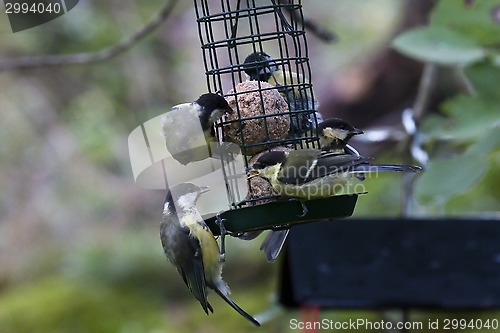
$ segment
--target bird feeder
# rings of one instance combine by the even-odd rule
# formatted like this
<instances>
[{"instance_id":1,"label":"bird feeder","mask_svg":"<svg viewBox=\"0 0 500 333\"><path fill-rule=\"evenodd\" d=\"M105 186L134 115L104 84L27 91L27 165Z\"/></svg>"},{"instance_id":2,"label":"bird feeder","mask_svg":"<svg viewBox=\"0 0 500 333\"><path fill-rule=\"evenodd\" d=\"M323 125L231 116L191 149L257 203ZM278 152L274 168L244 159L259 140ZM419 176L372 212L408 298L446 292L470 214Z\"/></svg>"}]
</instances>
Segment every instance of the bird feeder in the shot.
<instances>
[{"instance_id":1,"label":"bird feeder","mask_svg":"<svg viewBox=\"0 0 500 333\"><path fill-rule=\"evenodd\" d=\"M248 0L194 0L208 91L222 93L235 112L216 124L219 142L233 142L239 146L246 167L250 166L260 153L275 149L319 148L316 130L318 123L308 55L307 42L301 0L268 0L264 1ZM307 201L308 213L300 217L302 210L300 202L280 199L272 192L269 184L255 184L247 180L248 194L241 196L239 186L235 180L238 176L237 172L227 165L233 158L221 158L230 206L220 217L226 219L226 227L229 231L236 232L264 229L283 229L299 223L351 216L357 200L357 195L342 195ZM283 78L282 83L274 85L260 80L248 80L247 71L265 71L271 68L279 70ZM245 61L248 55L261 52L270 55L272 60ZM212 218L206 220L214 233L219 231Z\"/></svg>"}]
</instances>

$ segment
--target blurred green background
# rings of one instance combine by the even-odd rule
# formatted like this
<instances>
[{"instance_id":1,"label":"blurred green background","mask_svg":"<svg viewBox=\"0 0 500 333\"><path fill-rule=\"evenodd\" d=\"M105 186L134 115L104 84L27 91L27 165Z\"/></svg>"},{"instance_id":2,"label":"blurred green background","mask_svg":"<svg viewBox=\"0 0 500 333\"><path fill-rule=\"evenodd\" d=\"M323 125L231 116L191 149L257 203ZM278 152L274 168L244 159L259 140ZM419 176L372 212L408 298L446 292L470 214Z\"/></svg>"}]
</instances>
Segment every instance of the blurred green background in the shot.
<instances>
[{"instance_id":1,"label":"blurred green background","mask_svg":"<svg viewBox=\"0 0 500 333\"><path fill-rule=\"evenodd\" d=\"M142 189L135 185L129 162L127 138L131 131L142 123L169 110L172 105L194 100L207 89L193 6L191 1L179 1L172 16L158 29L125 53L104 63L0 72L0 188L0 332L216 332L232 330L243 332L256 331L216 296L209 296L216 312L207 318L162 253L159 237L159 221L165 192ZM413 214L421 216L465 215L498 217L500 202L500 133L500 57L498 52L500 34L493 10L500 1L440 1L430 23L430 10L435 1L374 0L370 1L312 0L304 2L304 15L338 34L339 40L328 45L309 33L308 42L314 87L324 115L345 117L361 128L384 125L401 128L399 117L402 109L414 105L423 61L434 59L433 38L410 36L397 47L408 56L397 55L391 48L391 40L402 31L417 25L445 26L461 36L457 53L479 50L479 56L460 63L443 55L434 95L421 122L425 147L430 153L429 169L416 183ZM165 2L157 1L112 0L108 1L82 1L67 14L42 26L12 34L5 13L0 14L0 58L98 51L127 36L149 20ZM263 236L250 243L229 238L224 276L231 287L234 300L252 315L274 308L279 264L267 264L258 248ZM354 217L401 215L402 179L397 174L367 181L368 194L359 198ZM359 152L377 156L377 161L402 162L404 144L362 145ZM322 318L345 320L349 318L397 319L397 312L331 310L322 312ZM498 318L499 312L457 312L415 311L409 319L424 320L435 317ZM300 317L296 311L279 311L260 329L265 332L290 332L289 319ZM371 100L371 113L363 113L363 103ZM474 16L458 11L473 5ZM393 78L381 85L380 76ZM463 90L464 81L474 88Z\"/></svg>"}]
</instances>

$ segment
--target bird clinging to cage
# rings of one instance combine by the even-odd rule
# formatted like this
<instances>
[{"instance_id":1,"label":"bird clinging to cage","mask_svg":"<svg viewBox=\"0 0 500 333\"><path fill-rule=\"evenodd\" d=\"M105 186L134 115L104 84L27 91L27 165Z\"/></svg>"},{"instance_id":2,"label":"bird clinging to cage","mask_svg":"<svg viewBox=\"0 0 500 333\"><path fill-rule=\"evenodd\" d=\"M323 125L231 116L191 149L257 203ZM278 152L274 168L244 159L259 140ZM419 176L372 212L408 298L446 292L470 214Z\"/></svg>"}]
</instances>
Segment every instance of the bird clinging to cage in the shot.
<instances>
[{"instance_id":1,"label":"bird clinging to cage","mask_svg":"<svg viewBox=\"0 0 500 333\"><path fill-rule=\"evenodd\" d=\"M191 162L199 161L212 156L211 143L216 141L215 134L214 123L220 119L224 114L230 114L234 112L227 102L222 96L211 93L201 95L196 101L189 103L185 103L174 106L171 111L166 113L161 119L162 133L165 139L167 149L174 158L180 163L185 165Z\"/></svg>"},{"instance_id":2,"label":"bird clinging to cage","mask_svg":"<svg viewBox=\"0 0 500 333\"><path fill-rule=\"evenodd\" d=\"M196 203L201 194L209 191L208 187L201 187L188 183L181 183L172 187L167 195L160 225L160 234L164 252L171 263L176 266L186 285L200 303L206 314L213 313L213 309L207 299L207 287L211 288L235 310L255 325L260 326L258 322L228 297L230 290L222 278L222 269L224 258L212 233L196 208Z\"/></svg>"},{"instance_id":3,"label":"bird clinging to cage","mask_svg":"<svg viewBox=\"0 0 500 333\"><path fill-rule=\"evenodd\" d=\"M322 121L322 117L320 113L314 110L318 109L319 103L312 97L312 90L308 91L309 82L302 74L291 71L282 70L275 60L265 52L253 52L245 58L243 67L248 79L253 80L267 82L277 87L280 92L286 99L290 107L290 111L296 114L292 114L290 132L291 136L299 136L307 131L315 128L316 124Z\"/></svg>"}]
</instances>

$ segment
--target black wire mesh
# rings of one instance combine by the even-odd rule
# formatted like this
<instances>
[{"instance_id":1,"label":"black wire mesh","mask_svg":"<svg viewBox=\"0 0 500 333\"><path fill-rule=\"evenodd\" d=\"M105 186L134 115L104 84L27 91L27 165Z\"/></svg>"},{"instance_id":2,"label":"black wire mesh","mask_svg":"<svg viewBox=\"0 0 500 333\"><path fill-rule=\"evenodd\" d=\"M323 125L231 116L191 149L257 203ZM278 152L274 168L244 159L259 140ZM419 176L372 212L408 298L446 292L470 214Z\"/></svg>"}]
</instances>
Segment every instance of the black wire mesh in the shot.
<instances>
[{"instance_id":1,"label":"black wire mesh","mask_svg":"<svg viewBox=\"0 0 500 333\"><path fill-rule=\"evenodd\" d=\"M245 158L245 166L248 167L251 157L259 152L278 146L285 146L292 149L308 147L317 147L317 135L316 130L319 115L316 111L317 105L311 83L311 77L301 0L194 0L200 41L206 73L208 92L219 92L228 99L234 101L233 107L237 115L218 123L219 142L234 141L234 136L240 137L238 143ZM231 189L233 185L227 178L228 186L228 194L235 206L258 200L250 195L246 198L238 198ZM246 72L274 72L266 77L270 84L261 81L267 81L259 77L254 82ZM254 59L245 63L246 56L263 52L273 59ZM286 107L282 108L278 107L278 99L274 100L277 91L286 103ZM247 131L250 127L251 131L262 133L258 139L250 138ZM289 125L274 128L277 119ZM233 128L233 138L227 130ZM251 112L247 110L253 106L247 104L254 104ZM253 95L253 102L249 95ZM244 85L248 86L242 91Z\"/></svg>"}]
</instances>

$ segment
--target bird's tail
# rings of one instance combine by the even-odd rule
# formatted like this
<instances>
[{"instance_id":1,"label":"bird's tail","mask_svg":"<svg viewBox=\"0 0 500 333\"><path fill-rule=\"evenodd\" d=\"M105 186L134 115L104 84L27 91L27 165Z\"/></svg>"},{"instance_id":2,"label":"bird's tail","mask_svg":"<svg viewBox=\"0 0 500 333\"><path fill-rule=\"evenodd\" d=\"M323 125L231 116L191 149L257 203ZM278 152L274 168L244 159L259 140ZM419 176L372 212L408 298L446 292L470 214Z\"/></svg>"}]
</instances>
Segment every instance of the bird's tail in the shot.
<instances>
[{"instance_id":1,"label":"bird's tail","mask_svg":"<svg viewBox=\"0 0 500 333\"><path fill-rule=\"evenodd\" d=\"M361 164L353 167L351 171L353 173L367 173L390 172L409 172L414 173L419 172L423 169L417 166L404 165L392 164Z\"/></svg>"},{"instance_id":2,"label":"bird's tail","mask_svg":"<svg viewBox=\"0 0 500 333\"><path fill-rule=\"evenodd\" d=\"M255 325L260 327L260 323L240 307L232 300L228 297L226 293L227 293L228 289L224 282L221 280L219 281L223 284L224 284L221 289L219 286L216 286L212 289L223 299L235 310L240 314L251 322ZM222 291L223 288L226 292Z\"/></svg>"},{"instance_id":3,"label":"bird's tail","mask_svg":"<svg viewBox=\"0 0 500 333\"><path fill-rule=\"evenodd\" d=\"M260 248L264 253L268 262L270 263L275 261L284 245L289 231L288 229L286 230L271 230L264 240Z\"/></svg>"}]
</instances>

